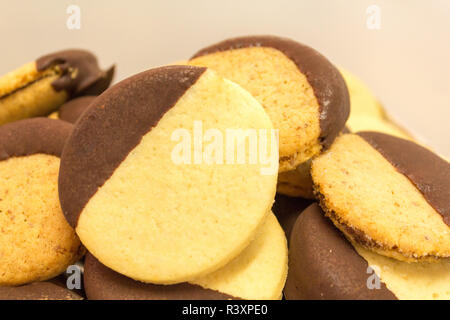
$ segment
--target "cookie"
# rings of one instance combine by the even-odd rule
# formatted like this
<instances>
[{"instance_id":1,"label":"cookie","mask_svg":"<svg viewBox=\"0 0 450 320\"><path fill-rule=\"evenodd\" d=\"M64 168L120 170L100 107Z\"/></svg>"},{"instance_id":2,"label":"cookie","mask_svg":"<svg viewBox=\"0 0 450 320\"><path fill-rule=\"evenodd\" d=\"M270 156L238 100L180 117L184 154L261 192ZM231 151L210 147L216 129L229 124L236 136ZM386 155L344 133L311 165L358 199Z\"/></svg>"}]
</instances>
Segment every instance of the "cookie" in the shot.
<instances>
[{"instance_id":1,"label":"cookie","mask_svg":"<svg viewBox=\"0 0 450 320\"><path fill-rule=\"evenodd\" d=\"M350 115L347 121L346 125L352 132L365 131L375 131L385 133L406 139L413 140L412 135L406 130L397 124L387 115L387 113L380 103L368 87L355 75L344 69L340 68L340 71L346 83L349 92L350 100Z\"/></svg>"},{"instance_id":2,"label":"cookie","mask_svg":"<svg viewBox=\"0 0 450 320\"><path fill-rule=\"evenodd\" d=\"M310 172L311 164L311 160L309 160L304 163L300 164L296 169L279 173L278 178L277 188L277 192L286 195L293 197L300 197L308 199L314 199L313 187L312 180Z\"/></svg>"},{"instance_id":3,"label":"cookie","mask_svg":"<svg viewBox=\"0 0 450 320\"><path fill-rule=\"evenodd\" d=\"M367 131L372 131L379 132L387 134L401 138L410 140L415 141L414 137L407 131L398 125L394 122L390 120L377 118L366 116L356 116L352 118L351 123L347 123L352 132Z\"/></svg>"},{"instance_id":4,"label":"cookie","mask_svg":"<svg viewBox=\"0 0 450 320\"><path fill-rule=\"evenodd\" d=\"M0 300L82 300L83 298L77 294L70 290L56 283L48 281L49 282L37 282L26 285L15 287L0 287Z\"/></svg>"},{"instance_id":5,"label":"cookie","mask_svg":"<svg viewBox=\"0 0 450 320\"><path fill-rule=\"evenodd\" d=\"M74 124L82 114L89 106L96 96L85 96L73 99L63 104L57 112L54 113L49 117L63 120L70 123Z\"/></svg>"},{"instance_id":6,"label":"cookie","mask_svg":"<svg viewBox=\"0 0 450 320\"><path fill-rule=\"evenodd\" d=\"M320 299L330 300L345 299L353 300L358 299L370 300L413 299L441 299L448 300L450 296L450 259L443 259L436 263L419 262L415 263L402 262L397 260L379 255L360 246L353 247L326 216L317 204L312 204L298 218L293 228L290 240L289 261L289 270L284 293L285 298L289 300Z\"/></svg>"},{"instance_id":7,"label":"cookie","mask_svg":"<svg viewBox=\"0 0 450 320\"><path fill-rule=\"evenodd\" d=\"M277 193L274 204L273 205L272 210L275 215L280 223L286 235L287 239L289 239L292 228L296 220L303 210L313 203L312 200L295 197L292 197Z\"/></svg>"},{"instance_id":8,"label":"cookie","mask_svg":"<svg viewBox=\"0 0 450 320\"><path fill-rule=\"evenodd\" d=\"M378 100L367 85L360 79L355 75L347 70L342 68L338 68L343 77L346 83L348 89L350 100L350 114L346 125L350 124L350 128L353 123L352 118L362 116L373 118L383 119L385 112L382 107Z\"/></svg>"},{"instance_id":9,"label":"cookie","mask_svg":"<svg viewBox=\"0 0 450 320\"><path fill-rule=\"evenodd\" d=\"M347 134L340 136L329 150L313 161L311 170L315 191L323 209L336 225L352 242L383 255L406 261L432 260L450 257L450 164L427 149L407 140L375 132L361 132L357 134Z\"/></svg>"},{"instance_id":10,"label":"cookie","mask_svg":"<svg viewBox=\"0 0 450 320\"><path fill-rule=\"evenodd\" d=\"M52 278L66 270L67 266L78 260L83 252L80 242L74 231L66 221L60 207L57 188L60 157L65 141L71 132L73 126L63 121L44 118L34 118L0 126L0 175L1 179L0 192L0 285L5 286L19 285L36 281L42 281Z\"/></svg>"},{"instance_id":11,"label":"cookie","mask_svg":"<svg viewBox=\"0 0 450 320\"><path fill-rule=\"evenodd\" d=\"M90 252L106 266L133 279L158 284L170 284L188 281L216 271L237 256L250 242L272 206L276 186L278 157L273 158L273 172L264 172L266 165L259 162L234 163L218 158L210 159L204 151L205 160L196 158L200 148L195 152L191 142L202 137L201 131L215 136L216 142L227 137L230 128L267 133L273 132L273 126L261 105L247 92L235 84L218 76L214 71L190 66L171 66L153 69L131 77L110 88L95 100L79 120L64 149L59 178L59 195L64 214ZM270 153L277 156L275 139L268 137ZM244 159L249 159L251 148L244 148ZM224 152L236 157L237 149L228 149ZM218 157L224 144L215 144ZM213 145L210 140L205 145L206 150Z\"/></svg>"},{"instance_id":12,"label":"cookie","mask_svg":"<svg viewBox=\"0 0 450 320\"><path fill-rule=\"evenodd\" d=\"M307 199L314 199L313 184L310 171L311 169L311 160L304 163L299 165L296 169L284 172L279 173L278 177L277 190L278 193L293 197L299 197ZM349 129L346 126L341 133L350 133Z\"/></svg>"},{"instance_id":13,"label":"cookie","mask_svg":"<svg viewBox=\"0 0 450 320\"><path fill-rule=\"evenodd\" d=\"M226 40L201 50L192 57L188 64L208 67L216 70L223 76L237 83L247 90L262 104L279 133L280 172L294 170L298 165L307 161L329 147L344 126L349 114L349 97L345 82L337 69L321 54L309 47L289 39L272 36L250 36Z\"/></svg>"},{"instance_id":14,"label":"cookie","mask_svg":"<svg viewBox=\"0 0 450 320\"><path fill-rule=\"evenodd\" d=\"M275 216L271 213L258 231L256 238L239 256L225 266L213 273L186 283L167 285L146 284L133 280L113 271L100 263L96 258L89 254L86 258L84 279L87 298L95 300L111 300L194 300L201 299L205 300L246 299L256 300L261 299L280 299L287 274L287 248L285 235Z\"/></svg>"},{"instance_id":15,"label":"cookie","mask_svg":"<svg viewBox=\"0 0 450 320\"><path fill-rule=\"evenodd\" d=\"M114 74L114 66L105 72L99 68L96 57L92 53L87 51L74 49L56 52L41 57L7 74L0 78L0 124L27 118L47 115L55 110L70 98L83 95L98 95L108 87Z\"/></svg>"},{"instance_id":16,"label":"cookie","mask_svg":"<svg viewBox=\"0 0 450 320\"><path fill-rule=\"evenodd\" d=\"M351 245L324 215L319 206L315 202L300 214L293 227L289 243L289 256L288 275L284 291L284 297L288 300L311 300L364 299L368 300L383 299L395 299L394 295L386 287L382 282L379 290L370 290L367 285L368 274L367 273L368 263L358 255Z\"/></svg>"}]
</instances>

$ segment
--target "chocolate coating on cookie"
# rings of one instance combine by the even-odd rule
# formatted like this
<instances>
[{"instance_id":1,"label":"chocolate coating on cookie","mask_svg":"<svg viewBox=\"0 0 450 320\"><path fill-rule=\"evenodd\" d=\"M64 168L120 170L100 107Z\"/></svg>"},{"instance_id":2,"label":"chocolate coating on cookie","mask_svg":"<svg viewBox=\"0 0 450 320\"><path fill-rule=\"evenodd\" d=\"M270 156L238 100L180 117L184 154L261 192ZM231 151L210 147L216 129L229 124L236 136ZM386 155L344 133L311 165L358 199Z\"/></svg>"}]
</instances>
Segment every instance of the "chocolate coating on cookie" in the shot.
<instances>
[{"instance_id":1,"label":"chocolate coating on cookie","mask_svg":"<svg viewBox=\"0 0 450 320\"><path fill-rule=\"evenodd\" d=\"M103 73L103 76L99 79L93 84L84 90L77 96L82 96L80 95L87 96L95 96L99 95L109 88L110 84L111 84L114 77L115 71L115 66L111 66L108 70Z\"/></svg>"},{"instance_id":2,"label":"chocolate coating on cookie","mask_svg":"<svg viewBox=\"0 0 450 320\"><path fill-rule=\"evenodd\" d=\"M288 58L294 62L299 69L306 77L314 92L320 107L320 126L321 130L320 139L324 148L328 148L342 129L350 113L350 105L349 94L345 82L340 73L325 57L315 50L307 46L286 38L271 36L249 36L245 37L233 38L218 43L203 49L196 53L191 59L221 51L225 51L251 47L270 47L278 50L284 53Z\"/></svg>"},{"instance_id":3,"label":"chocolate coating on cookie","mask_svg":"<svg viewBox=\"0 0 450 320\"><path fill-rule=\"evenodd\" d=\"M272 210L275 215L280 223L286 235L287 239L291 239L290 238L291 231L299 215L313 202L312 200L296 197L287 196L282 194L277 193L275 199L274 206L273 204Z\"/></svg>"},{"instance_id":4,"label":"chocolate coating on cookie","mask_svg":"<svg viewBox=\"0 0 450 320\"><path fill-rule=\"evenodd\" d=\"M183 283L171 285L162 285L148 284L133 280L110 269L102 264L92 255L89 252L86 256L85 264L84 281L86 294L89 300L223 300L236 299L231 296L217 291L203 288L200 286L187 283Z\"/></svg>"},{"instance_id":5,"label":"chocolate coating on cookie","mask_svg":"<svg viewBox=\"0 0 450 320\"><path fill-rule=\"evenodd\" d=\"M450 164L429 150L413 142L378 132L361 132L356 133L366 141L379 152L401 173L406 176L423 195L429 204L442 216L445 223L450 227Z\"/></svg>"},{"instance_id":6,"label":"chocolate coating on cookie","mask_svg":"<svg viewBox=\"0 0 450 320\"><path fill-rule=\"evenodd\" d=\"M98 91L107 87L111 81L114 73L114 67L110 68L107 72L102 71L99 67L96 57L91 52L83 50L74 49L56 52L41 57L36 60L36 66L38 71L42 71L46 69L57 65L61 70L62 74L52 85L56 91L65 90L74 96L80 95L87 91L87 94L94 94L93 89L95 87L98 95L102 91Z\"/></svg>"},{"instance_id":7,"label":"chocolate coating on cookie","mask_svg":"<svg viewBox=\"0 0 450 320\"><path fill-rule=\"evenodd\" d=\"M75 123L78 119L89 106L95 99L95 96L84 96L82 97L76 98L67 102L63 104L59 110L59 119L66 121L70 123Z\"/></svg>"},{"instance_id":8,"label":"chocolate coating on cookie","mask_svg":"<svg viewBox=\"0 0 450 320\"><path fill-rule=\"evenodd\" d=\"M41 153L60 157L65 143L71 132L73 127L72 125L64 121L45 118L35 118L18 121L0 126L0 161L13 157L18 157L31 155Z\"/></svg>"},{"instance_id":9,"label":"chocolate coating on cookie","mask_svg":"<svg viewBox=\"0 0 450 320\"><path fill-rule=\"evenodd\" d=\"M133 148L138 145L144 135L154 127L163 116L200 77L207 69L188 66L169 66L149 70L126 79L107 90L95 100L81 118L68 141L62 157L59 181L59 192L62 209L69 223L75 228L80 214L82 210L89 200L113 173ZM115 150L101 154L94 150Z\"/></svg>"},{"instance_id":10,"label":"chocolate coating on cookie","mask_svg":"<svg viewBox=\"0 0 450 320\"><path fill-rule=\"evenodd\" d=\"M82 297L68 289L51 281L45 282L37 282L22 286L16 287L0 287L0 300L79 300L83 299Z\"/></svg>"},{"instance_id":11,"label":"chocolate coating on cookie","mask_svg":"<svg viewBox=\"0 0 450 320\"><path fill-rule=\"evenodd\" d=\"M364 299L371 300L378 299L389 300L396 299L395 295L387 289L384 283L380 283L380 289L368 289L367 282L369 276L367 272L368 264L355 250L352 246L324 215L320 208L317 204L312 204L298 218L291 233L289 259L289 271L284 293L285 297L290 300L301 299L323 299L327 300L344 299Z\"/></svg>"}]
</instances>

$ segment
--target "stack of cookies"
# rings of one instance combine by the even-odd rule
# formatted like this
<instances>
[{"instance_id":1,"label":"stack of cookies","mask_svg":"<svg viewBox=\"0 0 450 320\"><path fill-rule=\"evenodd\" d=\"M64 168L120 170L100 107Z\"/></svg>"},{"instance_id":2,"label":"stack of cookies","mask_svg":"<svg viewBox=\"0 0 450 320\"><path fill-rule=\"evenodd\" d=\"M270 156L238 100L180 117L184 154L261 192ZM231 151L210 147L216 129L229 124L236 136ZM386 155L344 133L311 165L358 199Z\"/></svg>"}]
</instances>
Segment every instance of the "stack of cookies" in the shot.
<instances>
[{"instance_id":1,"label":"stack of cookies","mask_svg":"<svg viewBox=\"0 0 450 320\"><path fill-rule=\"evenodd\" d=\"M67 50L46 55L0 78L0 194L0 299L136 299L140 300L247 299L441 299L450 299L450 164L427 149L416 144L409 133L391 121L365 85L348 71L337 69L327 58L312 48L289 39L272 36L254 36L229 39L199 50L188 61L143 71L111 86L115 66L103 71L92 53L82 50ZM64 271L76 263L83 266L83 287L75 292L66 288Z\"/></svg>"}]
</instances>

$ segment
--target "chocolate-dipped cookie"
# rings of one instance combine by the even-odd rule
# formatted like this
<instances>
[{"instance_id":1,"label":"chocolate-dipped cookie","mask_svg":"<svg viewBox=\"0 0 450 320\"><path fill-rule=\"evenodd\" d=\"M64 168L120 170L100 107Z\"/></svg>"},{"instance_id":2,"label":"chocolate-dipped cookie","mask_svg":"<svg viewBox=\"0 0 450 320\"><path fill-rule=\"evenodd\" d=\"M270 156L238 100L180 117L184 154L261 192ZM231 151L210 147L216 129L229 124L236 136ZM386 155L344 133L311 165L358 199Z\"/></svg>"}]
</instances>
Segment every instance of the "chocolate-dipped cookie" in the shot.
<instances>
[{"instance_id":1,"label":"chocolate-dipped cookie","mask_svg":"<svg viewBox=\"0 0 450 320\"><path fill-rule=\"evenodd\" d=\"M89 51L74 49L52 53L41 57L7 74L0 78L0 124L27 118L47 115L55 110L70 98L82 95L98 95L108 87L114 74L114 66L105 72L99 68L96 57Z\"/></svg>"},{"instance_id":2,"label":"chocolate-dipped cookie","mask_svg":"<svg viewBox=\"0 0 450 320\"><path fill-rule=\"evenodd\" d=\"M209 67L216 70L223 76L239 84L248 91L262 104L279 133L280 172L294 170L298 165L307 161L329 147L337 135L343 128L349 113L349 97L345 82L337 69L323 56L312 48L289 39L272 36L250 36L225 40L201 50L193 56L188 63L192 65Z\"/></svg>"},{"instance_id":3,"label":"chocolate-dipped cookie","mask_svg":"<svg viewBox=\"0 0 450 320\"><path fill-rule=\"evenodd\" d=\"M303 212L305 208L312 204L312 200L295 197L288 196L281 194L277 193L275 199L272 209L273 212L277 218L286 234L287 239L289 239L292 228L299 215Z\"/></svg>"},{"instance_id":4,"label":"chocolate-dipped cookie","mask_svg":"<svg viewBox=\"0 0 450 320\"><path fill-rule=\"evenodd\" d=\"M82 114L89 106L96 96L82 96L84 97L79 97L71 100L63 104L59 109L59 110L51 114L49 118L60 119L70 123L74 124Z\"/></svg>"},{"instance_id":5,"label":"chocolate-dipped cookie","mask_svg":"<svg viewBox=\"0 0 450 320\"><path fill-rule=\"evenodd\" d=\"M43 118L34 118L0 126L0 196L0 285L19 285L36 281L42 281L54 277L62 272L71 264L78 260L83 252L81 244L73 229L69 225L65 219L60 207L57 188L60 157L64 144L72 129L72 125L62 121Z\"/></svg>"},{"instance_id":6,"label":"chocolate-dipped cookie","mask_svg":"<svg viewBox=\"0 0 450 320\"><path fill-rule=\"evenodd\" d=\"M289 300L310 300L365 299L369 300L380 299L395 299L394 295L381 282L380 289L370 290L366 283L369 276L367 272L368 264L354 249L351 245L324 215L319 206L314 203L301 213L295 223L291 233L289 244L289 255L288 276L284 290L284 297Z\"/></svg>"},{"instance_id":7,"label":"chocolate-dipped cookie","mask_svg":"<svg viewBox=\"0 0 450 320\"><path fill-rule=\"evenodd\" d=\"M403 262L377 254L358 245L353 246L325 215L317 204L312 204L298 218L293 228L290 241L288 277L284 291L285 298L291 300L302 299L323 299L327 300L356 299L374 300L379 299L450 299L450 294L448 290L450 284L450 259L443 259L436 263L421 262L413 263Z\"/></svg>"},{"instance_id":8,"label":"chocolate-dipped cookie","mask_svg":"<svg viewBox=\"0 0 450 320\"><path fill-rule=\"evenodd\" d=\"M323 209L341 231L353 242L378 253L404 261L432 260L450 257L450 164L427 149L407 140L376 132L361 132L357 134L346 134L338 137L330 149L313 161L311 170L315 191Z\"/></svg>"},{"instance_id":9,"label":"chocolate-dipped cookie","mask_svg":"<svg viewBox=\"0 0 450 320\"><path fill-rule=\"evenodd\" d=\"M287 248L285 235L275 216L271 213L260 228L256 237L244 251L236 258L225 266L213 273L196 279L188 283L169 285L146 284L131 279L113 271L100 263L96 258L88 253L86 257L84 279L86 292L88 299L147 300L193 300L258 299L280 299L287 274Z\"/></svg>"},{"instance_id":10,"label":"chocolate-dipped cookie","mask_svg":"<svg viewBox=\"0 0 450 320\"><path fill-rule=\"evenodd\" d=\"M230 128L269 133L273 127L262 106L247 92L237 85L218 76L214 71L190 66L170 66L153 69L131 77L110 88L97 98L79 120L64 149L59 179L59 195L64 214L90 252L106 266L135 280L160 284L170 284L188 281L211 273L227 264L249 244L271 207L275 195L278 159L274 158L274 171L264 175L265 163L235 163L208 157L206 151L198 157L198 148L194 146L202 129L205 135L213 134L215 140L225 137ZM276 155L276 141L272 141L272 153ZM244 158L249 160L250 150L245 149ZM206 150L213 145L205 140Z\"/></svg>"},{"instance_id":11,"label":"chocolate-dipped cookie","mask_svg":"<svg viewBox=\"0 0 450 320\"><path fill-rule=\"evenodd\" d=\"M82 300L83 298L79 295L72 291L54 282L48 281L46 282L36 282L26 285L15 287L4 287L0 286L0 300Z\"/></svg>"}]
</instances>

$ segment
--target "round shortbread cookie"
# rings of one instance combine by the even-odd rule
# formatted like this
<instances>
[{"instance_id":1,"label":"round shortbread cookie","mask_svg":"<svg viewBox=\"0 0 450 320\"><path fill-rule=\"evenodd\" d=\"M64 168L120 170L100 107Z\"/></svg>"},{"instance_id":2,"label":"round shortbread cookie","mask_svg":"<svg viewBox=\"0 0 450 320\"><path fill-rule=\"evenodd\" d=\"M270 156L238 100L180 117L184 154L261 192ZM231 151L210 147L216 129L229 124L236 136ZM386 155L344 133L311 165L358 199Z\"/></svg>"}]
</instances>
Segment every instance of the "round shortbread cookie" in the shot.
<instances>
[{"instance_id":1,"label":"round shortbread cookie","mask_svg":"<svg viewBox=\"0 0 450 320\"><path fill-rule=\"evenodd\" d=\"M30 284L17 287L0 287L0 300L82 300L83 298L79 295L72 291L54 282L48 281L46 282L35 282Z\"/></svg>"},{"instance_id":2,"label":"round shortbread cookie","mask_svg":"<svg viewBox=\"0 0 450 320\"><path fill-rule=\"evenodd\" d=\"M114 66L105 72L99 68L96 57L89 51L75 49L56 52L41 57L5 75L0 78L0 124L11 122L22 119L40 116L46 116L55 110L70 98L82 95L97 95L104 91L111 83L114 73Z\"/></svg>"},{"instance_id":3,"label":"round shortbread cookie","mask_svg":"<svg viewBox=\"0 0 450 320\"><path fill-rule=\"evenodd\" d=\"M0 175L1 179L0 192L0 285L19 285L36 281L42 281L52 278L66 270L67 266L78 260L84 252L79 240L74 231L65 220L60 207L57 187L60 156L65 142L72 129L72 125L59 120L53 120L45 118L34 118L0 126Z\"/></svg>"},{"instance_id":4,"label":"round shortbread cookie","mask_svg":"<svg viewBox=\"0 0 450 320\"><path fill-rule=\"evenodd\" d=\"M66 217L90 252L106 266L133 279L151 283L170 284L187 281L214 272L237 256L251 241L270 208L275 194L278 165L276 139L270 139L269 153L274 155L271 172L265 172L266 164L251 163L252 148L243 148L244 164L223 159L226 153L235 158L240 148L231 148L222 140L233 141L229 129L248 130L263 136L273 132L273 126L260 104L247 92L237 85L220 77L214 71L190 66L171 66L153 69L131 77L110 88L95 100L79 120L64 150L59 179L60 201ZM203 158L196 145L203 137L201 131L205 134ZM212 146L216 147L216 158L206 157Z\"/></svg>"},{"instance_id":5,"label":"round shortbread cookie","mask_svg":"<svg viewBox=\"0 0 450 320\"><path fill-rule=\"evenodd\" d=\"M436 263L421 262L415 263L404 262L379 255L358 245L354 248L334 226L317 204L313 204L302 213L296 222L291 235L289 257L289 273L284 292L286 299L400 299L404 300L415 299L439 299L448 300L450 296L450 259L443 259Z\"/></svg>"},{"instance_id":6,"label":"round shortbread cookie","mask_svg":"<svg viewBox=\"0 0 450 320\"><path fill-rule=\"evenodd\" d=\"M357 134L346 134L338 137L331 148L312 162L312 175L316 194L320 201L322 208L340 230L352 241L378 253L404 261L432 260L450 257L450 164L430 151L410 141L376 132L361 132Z\"/></svg>"},{"instance_id":7,"label":"round shortbread cookie","mask_svg":"<svg viewBox=\"0 0 450 320\"><path fill-rule=\"evenodd\" d=\"M309 47L289 39L272 36L251 36L226 40L201 50L192 57L188 64L208 67L217 71L223 76L239 84L253 95L265 109L279 133L280 147L280 172L293 170L300 164L319 154L322 150L328 148L343 128L349 114L349 97L345 82L337 69L321 54Z\"/></svg>"},{"instance_id":8,"label":"round shortbread cookie","mask_svg":"<svg viewBox=\"0 0 450 320\"><path fill-rule=\"evenodd\" d=\"M89 254L86 258L84 278L86 292L88 299L139 300L193 300L202 299L206 300L219 299L280 299L287 274L287 250L286 239L283 231L274 215L270 214L259 229L256 237L241 254L225 266L213 273L186 283L167 285L146 284L133 280L115 272L101 264L96 258Z\"/></svg>"}]
</instances>

